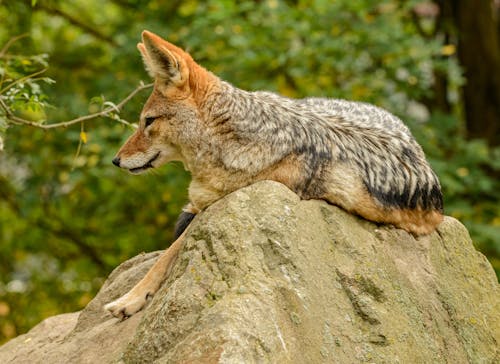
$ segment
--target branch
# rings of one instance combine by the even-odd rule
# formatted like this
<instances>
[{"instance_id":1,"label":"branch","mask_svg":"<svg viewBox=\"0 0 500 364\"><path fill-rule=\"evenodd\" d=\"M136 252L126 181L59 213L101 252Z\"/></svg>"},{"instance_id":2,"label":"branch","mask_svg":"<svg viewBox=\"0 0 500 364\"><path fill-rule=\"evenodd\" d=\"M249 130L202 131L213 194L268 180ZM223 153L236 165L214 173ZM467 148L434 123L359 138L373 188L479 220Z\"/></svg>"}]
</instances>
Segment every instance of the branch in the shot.
<instances>
[{"instance_id":1,"label":"branch","mask_svg":"<svg viewBox=\"0 0 500 364\"><path fill-rule=\"evenodd\" d=\"M67 127L85 121L102 117L108 117L112 113L118 111L138 93L144 89L151 88L154 84L145 84L141 81L138 87L134 90L124 99L116 105L111 106L99 112L75 118L67 121L50 124L42 124L21 118L16 116L0 97L0 106L4 111L8 119L14 123L20 125L26 125L43 129L52 129L62 127ZM117 120L129 126L132 125L121 119Z\"/></svg>"},{"instance_id":2,"label":"branch","mask_svg":"<svg viewBox=\"0 0 500 364\"><path fill-rule=\"evenodd\" d=\"M0 176L0 193L1 201L7 203L8 208L20 219L25 219L28 223L48 232L61 239L68 240L74 244L77 248L80 251L90 258L99 268L106 269L107 267L104 260L100 257L98 253L92 245L88 243L76 233L66 227L63 221L50 215L45 207L44 209L45 213L44 218L31 218L23 215L20 207L16 200L15 193L8 180L2 176ZM52 221L57 221L59 226L49 223Z\"/></svg>"},{"instance_id":3,"label":"branch","mask_svg":"<svg viewBox=\"0 0 500 364\"><path fill-rule=\"evenodd\" d=\"M139 9L139 5L132 4L126 1L120 0L112 0L110 1L123 8L125 8L134 10L138 10Z\"/></svg>"},{"instance_id":4,"label":"branch","mask_svg":"<svg viewBox=\"0 0 500 364\"><path fill-rule=\"evenodd\" d=\"M43 73L48 69L46 68L45 68L25 76L14 81L8 85L4 88L0 90L0 96L13 86L17 84L21 83L27 80L33 78L31 77L37 76Z\"/></svg>"},{"instance_id":5,"label":"branch","mask_svg":"<svg viewBox=\"0 0 500 364\"><path fill-rule=\"evenodd\" d=\"M25 33L20 35L12 37L4 46L0 51L0 58L3 58L5 55L7 51L13 43L20 39L28 36L30 34L26 33Z\"/></svg>"},{"instance_id":6,"label":"branch","mask_svg":"<svg viewBox=\"0 0 500 364\"><path fill-rule=\"evenodd\" d=\"M20 207L15 199L15 191L10 182L4 176L0 175L0 200L6 203L10 209L14 211L17 215L21 216L21 211Z\"/></svg>"},{"instance_id":7,"label":"branch","mask_svg":"<svg viewBox=\"0 0 500 364\"><path fill-rule=\"evenodd\" d=\"M435 37L439 28L439 20L441 16L442 11L440 5L434 2L429 1L425 1L415 5L411 10L410 13L413 23L416 27L417 31L422 37L426 39L430 39ZM428 18L434 20L434 26L432 30L428 32L423 29L421 22L421 18Z\"/></svg>"},{"instance_id":8,"label":"branch","mask_svg":"<svg viewBox=\"0 0 500 364\"><path fill-rule=\"evenodd\" d=\"M89 244L76 233L65 227L61 226L55 226L41 218L39 218L32 221L36 226L43 230L47 231L57 237L64 240L68 240L72 242L79 250L93 261L99 268L104 269L107 267L104 261L100 256L93 246Z\"/></svg>"},{"instance_id":9,"label":"branch","mask_svg":"<svg viewBox=\"0 0 500 364\"><path fill-rule=\"evenodd\" d=\"M47 13L55 15L60 17L66 20L71 24L79 28L92 35L96 38L106 42L114 46L118 46L117 45L116 41L110 37L100 32L93 28L89 25L84 23L72 15L58 8L53 7L45 5L41 3L38 3L34 10L39 9Z\"/></svg>"}]
</instances>

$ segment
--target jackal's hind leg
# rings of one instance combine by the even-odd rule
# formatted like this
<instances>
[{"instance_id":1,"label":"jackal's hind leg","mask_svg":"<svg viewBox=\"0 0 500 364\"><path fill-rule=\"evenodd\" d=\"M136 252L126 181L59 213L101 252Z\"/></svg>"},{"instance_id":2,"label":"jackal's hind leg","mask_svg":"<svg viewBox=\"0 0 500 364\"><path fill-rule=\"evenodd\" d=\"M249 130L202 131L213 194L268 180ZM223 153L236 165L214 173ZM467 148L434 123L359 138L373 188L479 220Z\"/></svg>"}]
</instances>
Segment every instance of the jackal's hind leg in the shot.
<instances>
[{"instance_id":1,"label":"jackal's hind leg","mask_svg":"<svg viewBox=\"0 0 500 364\"><path fill-rule=\"evenodd\" d=\"M121 318L126 318L141 310L145 305L148 298L156 293L170 272L172 266L176 259L182 243L185 233L183 232L171 246L163 253L141 281L140 281L127 293L120 298L104 306L104 309L110 311L113 316Z\"/></svg>"}]
</instances>

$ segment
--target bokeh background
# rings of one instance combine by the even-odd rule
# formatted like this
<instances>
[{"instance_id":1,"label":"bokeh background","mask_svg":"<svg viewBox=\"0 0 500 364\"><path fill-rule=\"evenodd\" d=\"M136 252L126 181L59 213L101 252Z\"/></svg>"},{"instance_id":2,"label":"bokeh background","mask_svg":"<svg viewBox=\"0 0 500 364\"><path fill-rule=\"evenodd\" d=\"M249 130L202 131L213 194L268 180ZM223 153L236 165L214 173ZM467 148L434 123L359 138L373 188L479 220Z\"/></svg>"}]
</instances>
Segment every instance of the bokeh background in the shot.
<instances>
[{"instance_id":1,"label":"bokeh background","mask_svg":"<svg viewBox=\"0 0 500 364\"><path fill-rule=\"evenodd\" d=\"M244 1L220 0L0 0L0 100L18 117L35 122L34 127L15 120L0 107L0 239L0 343L26 331L45 317L84 308L113 268L136 253L166 248L171 241L173 224L185 201L189 176L180 164L171 164L154 173L133 177L111 165L112 156L133 129L119 120L135 123L150 90L141 91L120 113L67 127L46 130L36 127L100 111L104 107L118 103L142 81L150 83L135 46L143 29L149 29L188 50L198 62L231 83L248 90L267 89L292 97L323 96L371 102L399 115L410 127L442 181L446 214L456 217L468 227L476 248L486 255L496 270L500 271L500 148L500 71L499 1L483 0L379 0L262 0Z\"/></svg>"}]
</instances>

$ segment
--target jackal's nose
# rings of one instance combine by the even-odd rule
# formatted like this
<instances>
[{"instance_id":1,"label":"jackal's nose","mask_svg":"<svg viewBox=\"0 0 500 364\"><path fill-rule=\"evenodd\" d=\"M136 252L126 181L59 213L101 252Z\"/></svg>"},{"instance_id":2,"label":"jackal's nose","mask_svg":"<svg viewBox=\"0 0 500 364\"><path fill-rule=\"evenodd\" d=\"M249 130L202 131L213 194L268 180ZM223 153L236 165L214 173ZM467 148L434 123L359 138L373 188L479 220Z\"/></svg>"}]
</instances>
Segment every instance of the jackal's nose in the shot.
<instances>
[{"instance_id":1,"label":"jackal's nose","mask_svg":"<svg viewBox=\"0 0 500 364\"><path fill-rule=\"evenodd\" d=\"M112 162L115 166L120 167L120 157L115 157L112 161Z\"/></svg>"}]
</instances>

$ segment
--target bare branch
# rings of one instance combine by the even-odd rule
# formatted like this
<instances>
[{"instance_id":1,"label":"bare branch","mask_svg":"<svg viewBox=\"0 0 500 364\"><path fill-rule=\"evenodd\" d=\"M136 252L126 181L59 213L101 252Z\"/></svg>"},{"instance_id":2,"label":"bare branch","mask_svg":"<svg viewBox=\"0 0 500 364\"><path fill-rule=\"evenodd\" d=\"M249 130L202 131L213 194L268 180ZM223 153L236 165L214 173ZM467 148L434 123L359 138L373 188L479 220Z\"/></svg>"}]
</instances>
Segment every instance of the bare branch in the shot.
<instances>
[{"instance_id":1,"label":"bare branch","mask_svg":"<svg viewBox=\"0 0 500 364\"><path fill-rule=\"evenodd\" d=\"M26 80L30 79L35 76L37 76L43 73L48 69L46 68L45 68L25 76L16 80L9 84L7 86L0 90L0 95L1 95L10 88L15 85L23 82Z\"/></svg>"},{"instance_id":2,"label":"bare branch","mask_svg":"<svg viewBox=\"0 0 500 364\"><path fill-rule=\"evenodd\" d=\"M4 111L7 118L15 124L26 125L43 129L51 129L70 126L85 121L102 117L107 117L118 111L138 93L144 89L151 88L154 84L145 84L141 81L140 85L118 104L109 107L99 112L75 118L67 121L49 124L43 124L24 119L16 116L0 97L0 106ZM120 119L118 121L129 126L131 125L124 120Z\"/></svg>"},{"instance_id":3,"label":"bare branch","mask_svg":"<svg viewBox=\"0 0 500 364\"><path fill-rule=\"evenodd\" d=\"M4 46L0 51L0 58L1 58L5 55L7 51L13 43L20 39L28 36L30 34L26 33L25 33L20 35L12 37Z\"/></svg>"},{"instance_id":4,"label":"bare branch","mask_svg":"<svg viewBox=\"0 0 500 364\"><path fill-rule=\"evenodd\" d=\"M38 3L34 9L36 10L38 9L47 13L55 15L60 17L66 20L71 24L94 36L96 38L106 42L114 46L118 46L116 42L112 37L102 33L91 26L83 22L71 14L68 13L59 8L53 7L42 3Z\"/></svg>"}]
</instances>

